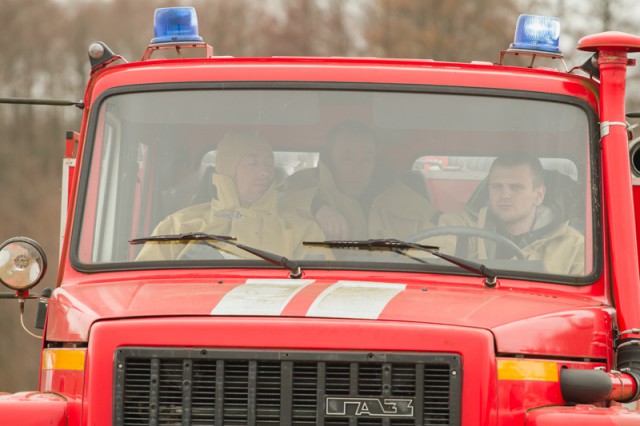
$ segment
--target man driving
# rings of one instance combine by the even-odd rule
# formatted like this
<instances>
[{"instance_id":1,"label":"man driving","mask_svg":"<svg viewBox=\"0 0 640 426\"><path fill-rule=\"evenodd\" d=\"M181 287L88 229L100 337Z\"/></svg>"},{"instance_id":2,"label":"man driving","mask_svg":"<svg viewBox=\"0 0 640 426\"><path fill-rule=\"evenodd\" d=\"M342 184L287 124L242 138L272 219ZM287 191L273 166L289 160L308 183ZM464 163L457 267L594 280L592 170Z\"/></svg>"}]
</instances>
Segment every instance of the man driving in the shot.
<instances>
[{"instance_id":1,"label":"man driving","mask_svg":"<svg viewBox=\"0 0 640 426\"><path fill-rule=\"evenodd\" d=\"M439 220L438 226L472 227L480 228L493 232L515 243L520 249L527 260L541 261L547 273L580 275L584 273L585 263L585 240L581 233L569 225L568 221L561 214L545 203L546 188L544 178L545 174L539 158L521 152L502 155L494 160L488 176L488 205L475 212L469 209L457 212L443 214ZM483 259L511 259L515 253L503 244L497 244L486 239L473 237L469 239L468 257ZM455 240L446 237L441 245L441 250L446 253L455 254Z\"/></svg>"}]
</instances>

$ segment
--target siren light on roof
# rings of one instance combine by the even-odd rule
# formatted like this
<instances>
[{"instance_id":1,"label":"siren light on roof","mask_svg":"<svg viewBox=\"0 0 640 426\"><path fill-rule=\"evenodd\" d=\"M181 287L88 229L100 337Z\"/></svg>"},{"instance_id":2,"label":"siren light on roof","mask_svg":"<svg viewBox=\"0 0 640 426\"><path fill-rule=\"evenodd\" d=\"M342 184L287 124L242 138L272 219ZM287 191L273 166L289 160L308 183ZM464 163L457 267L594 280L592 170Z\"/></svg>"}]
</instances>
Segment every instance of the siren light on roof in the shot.
<instances>
[{"instance_id":1,"label":"siren light on roof","mask_svg":"<svg viewBox=\"0 0 640 426\"><path fill-rule=\"evenodd\" d=\"M201 42L204 40L199 36L196 10L192 7L176 7L172 8L162 8L156 9L154 16L154 33L155 37L151 40L151 44L189 42Z\"/></svg>"},{"instance_id":2,"label":"siren light on roof","mask_svg":"<svg viewBox=\"0 0 640 426\"><path fill-rule=\"evenodd\" d=\"M540 16L523 14L519 16L515 31L514 42L510 46L509 50L519 50L536 51L561 54L559 47L560 25L559 19L555 17Z\"/></svg>"}]
</instances>

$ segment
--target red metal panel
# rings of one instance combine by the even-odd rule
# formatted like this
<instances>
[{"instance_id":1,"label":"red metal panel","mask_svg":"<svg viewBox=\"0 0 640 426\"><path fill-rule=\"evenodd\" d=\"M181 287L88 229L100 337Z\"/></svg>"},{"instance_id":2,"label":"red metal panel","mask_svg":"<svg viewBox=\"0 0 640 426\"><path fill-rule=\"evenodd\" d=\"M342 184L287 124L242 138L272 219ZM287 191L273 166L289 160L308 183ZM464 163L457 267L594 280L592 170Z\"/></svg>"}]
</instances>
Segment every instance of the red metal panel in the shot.
<instances>
[{"instance_id":1,"label":"red metal panel","mask_svg":"<svg viewBox=\"0 0 640 426\"><path fill-rule=\"evenodd\" d=\"M0 424L5 425L36 426L46 425L49 426L63 426L67 425L67 402L61 396L49 393L29 392L21 392L14 394L0 394Z\"/></svg>"},{"instance_id":2,"label":"red metal panel","mask_svg":"<svg viewBox=\"0 0 640 426\"><path fill-rule=\"evenodd\" d=\"M468 285L447 285L442 283L444 276L432 275L387 274L367 281L362 275L342 273L342 280L359 280L382 284L393 283L404 285L395 297L384 301L384 305L377 316L379 320L464 326L491 329L496 336L498 351L504 353L532 353L553 356L573 356L606 359L610 354L611 332L612 328L610 315L599 300L578 295L554 294L521 290L508 286L492 289L484 288L481 278L450 276L449 280L467 281ZM180 273L165 271L167 277L129 281L130 274L104 274L104 284L69 285L57 290L50 302L47 335L48 340L86 340L92 323L101 319L150 316L211 315L213 309L236 288L246 283L246 279L229 279L214 275L187 278L184 271ZM306 318L310 308L326 289L337 282L335 275L332 279L319 277L295 295L278 315ZM358 318L357 313L341 312L335 316L346 318ZM267 282L263 287L255 286L253 292L267 291L272 286ZM252 313L237 311L238 316ZM282 280L293 284L296 280ZM257 309L253 315L261 315ZM315 273L306 277L313 279Z\"/></svg>"},{"instance_id":3,"label":"red metal panel","mask_svg":"<svg viewBox=\"0 0 640 426\"><path fill-rule=\"evenodd\" d=\"M630 330L640 329L640 312L637 308L640 304L640 286L636 234L630 231L635 225L635 221L630 177L631 173L628 152L625 107L625 91L627 60L626 48L616 50L600 50L598 61L601 75L601 99L600 122L606 125L602 130L603 191L606 211L611 215L608 224L609 229L610 261L614 295L616 301L619 327L624 339L632 336L623 334Z\"/></svg>"},{"instance_id":4,"label":"red metal panel","mask_svg":"<svg viewBox=\"0 0 640 426\"><path fill-rule=\"evenodd\" d=\"M610 313L602 309L596 309L570 310L511 322L495 327L493 331L496 337L498 353L519 353L544 354L548 356L569 357L580 357L587 353L592 354L590 358L603 359L608 359L612 356L613 328L612 319ZM518 309L517 305L512 308Z\"/></svg>"},{"instance_id":5,"label":"red metal panel","mask_svg":"<svg viewBox=\"0 0 640 426\"><path fill-rule=\"evenodd\" d=\"M600 408L588 405L580 405L573 407L549 407L533 410L527 413L525 426L564 426L574 424L578 424L581 426L628 426L640 424L640 413L630 411L621 407Z\"/></svg>"},{"instance_id":6,"label":"red metal panel","mask_svg":"<svg viewBox=\"0 0 640 426\"><path fill-rule=\"evenodd\" d=\"M256 76L269 75L269 81L302 81L363 82L397 84L457 85L467 87L472 79L475 87L482 88L522 90L573 95L586 99L595 107L597 103L594 84L585 78L556 71L474 64L429 62L425 61L366 59L334 59L318 58L313 60L301 58L215 58L183 61L172 60L157 62L133 63L113 66L96 75L91 102L102 92L110 87L178 81L256 81Z\"/></svg>"},{"instance_id":7,"label":"red metal panel","mask_svg":"<svg viewBox=\"0 0 640 426\"><path fill-rule=\"evenodd\" d=\"M579 42L578 49L586 51L597 51L604 47L612 48L617 47L626 52L636 52L640 51L640 37L622 32L614 31L607 31L607 32L595 34L583 37Z\"/></svg>"},{"instance_id":8,"label":"red metal panel","mask_svg":"<svg viewBox=\"0 0 640 426\"><path fill-rule=\"evenodd\" d=\"M633 196L633 200L635 221L636 241L640 243L640 185L634 185L632 188ZM638 249L638 262L640 265L640 246Z\"/></svg>"}]
</instances>

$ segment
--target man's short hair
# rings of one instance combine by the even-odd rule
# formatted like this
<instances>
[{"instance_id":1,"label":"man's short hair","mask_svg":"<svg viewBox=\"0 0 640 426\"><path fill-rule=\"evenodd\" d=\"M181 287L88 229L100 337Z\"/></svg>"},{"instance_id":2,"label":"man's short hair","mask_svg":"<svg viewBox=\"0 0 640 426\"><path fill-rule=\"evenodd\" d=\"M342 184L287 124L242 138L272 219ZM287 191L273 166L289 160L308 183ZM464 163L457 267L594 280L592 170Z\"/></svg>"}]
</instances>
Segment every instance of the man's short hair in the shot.
<instances>
[{"instance_id":1,"label":"man's short hair","mask_svg":"<svg viewBox=\"0 0 640 426\"><path fill-rule=\"evenodd\" d=\"M336 143L337 138L342 135L359 136L371 139L377 149L378 141L372 129L363 123L355 120L347 120L339 123L332 127L327 134L325 143L320 152L320 160L331 169L334 167L331 161L331 153Z\"/></svg>"},{"instance_id":2,"label":"man's short hair","mask_svg":"<svg viewBox=\"0 0 640 426\"><path fill-rule=\"evenodd\" d=\"M532 170L534 187L538 187L545 184L545 180L544 178L545 174L540 159L530 153L517 151L519 152L511 152L503 154L497 157L492 164L489 173L490 174L496 166L511 167L522 165L527 165Z\"/></svg>"},{"instance_id":3,"label":"man's short hair","mask_svg":"<svg viewBox=\"0 0 640 426\"><path fill-rule=\"evenodd\" d=\"M363 123L358 121L352 120L347 120L339 123L332 127L327 134L326 139L328 144L334 144L338 136L343 134L363 136L370 137L371 139L375 139L372 129Z\"/></svg>"}]
</instances>

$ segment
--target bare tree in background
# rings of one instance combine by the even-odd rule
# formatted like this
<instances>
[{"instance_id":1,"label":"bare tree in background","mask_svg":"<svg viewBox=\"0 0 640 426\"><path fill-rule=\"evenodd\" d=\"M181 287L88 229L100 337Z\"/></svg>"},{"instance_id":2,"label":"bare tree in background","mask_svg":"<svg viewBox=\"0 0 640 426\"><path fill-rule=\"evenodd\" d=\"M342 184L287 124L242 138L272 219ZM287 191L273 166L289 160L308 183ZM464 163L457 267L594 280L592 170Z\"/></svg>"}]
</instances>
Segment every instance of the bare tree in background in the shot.
<instances>
[{"instance_id":1,"label":"bare tree in background","mask_svg":"<svg viewBox=\"0 0 640 426\"><path fill-rule=\"evenodd\" d=\"M248 0L237 0L233 1L223 0L202 0L193 4L198 11L200 32L206 42L213 45L215 55L246 56L256 56L265 55L269 48L264 39L259 33L259 29L270 25L273 21L273 17L263 8L255 6L255 2Z\"/></svg>"},{"instance_id":2,"label":"bare tree in background","mask_svg":"<svg viewBox=\"0 0 640 426\"><path fill-rule=\"evenodd\" d=\"M64 147L64 132L67 112L51 107L1 105L0 110L0 189L2 196L0 207L0 240L19 235L28 235L38 240L49 254L50 272L43 286L54 287L58 246L60 185L59 170ZM3 40L0 56L0 96L29 97L64 97L69 88L65 73L64 60L67 40L66 31L71 23L56 3L39 0L0 0L0 40ZM8 300L0 300L0 390L15 390L35 387L38 379L40 341L26 335L19 325L18 303ZM25 323L33 325L35 302L28 304ZM76 118L80 117L79 111L69 111Z\"/></svg>"},{"instance_id":3,"label":"bare tree in background","mask_svg":"<svg viewBox=\"0 0 640 426\"><path fill-rule=\"evenodd\" d=\"M330 0L321 4L314 0L282 0L282 16L275 19L266 27L261 28L260 34L267 42L269 56L339 56L349 54L353 49L353 36L347 22L349 15L346 6L349 2L342 0Z\"/></svg>"},{"instance_id":4,"label":"bare tree in background","mask_svg":"<svg viewBox=\"0 0 640 426\"><path fill-rule=\"evenodd\" d=\"M499 50L507 47L513 36L513 26L504 23L515 22L516 10L511 0L487 0L480 2L472 0L373 0L365 9L365 25L364 36L367 43L375 54L382 56L414 58L430 58L439 60L466 61L474 59L495 60Z\"/></svg>"}]
</instances>

